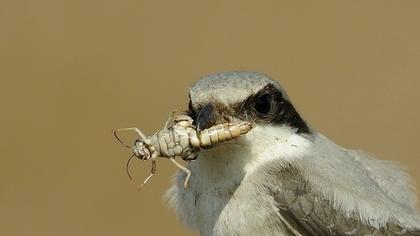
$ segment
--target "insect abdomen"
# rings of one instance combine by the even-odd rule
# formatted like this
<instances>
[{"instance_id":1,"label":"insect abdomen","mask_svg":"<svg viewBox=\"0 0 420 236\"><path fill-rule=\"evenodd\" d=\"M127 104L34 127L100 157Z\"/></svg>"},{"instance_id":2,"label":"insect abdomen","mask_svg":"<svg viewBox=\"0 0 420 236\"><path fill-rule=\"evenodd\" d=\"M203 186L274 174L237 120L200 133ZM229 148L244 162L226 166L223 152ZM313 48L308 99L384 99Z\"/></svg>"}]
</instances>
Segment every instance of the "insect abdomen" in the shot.
<instances>
[{"instance_id":1,"label":"insect abdomen","mask_svg":"<svg viewBox=\"0 0 420 236\"><path fill-rule=\"evenodd\" d=\"M215 144L234 139L245 133L249 132L252 128L251 123L247 122L241 122L239 123L230 123L220 124L207 129L200 132L199 136L201 147L207 147Z\"/></svg>"},{"instance_id":2,"label":"insect abdomen","mask_svg":"<svg viewBox=\"0 0 420 236\"><path fill-rule=\"evenodd\" d=\"M185 160L191 160L197 158L199 150L199 148L204 148L215 144L234 139L248 132L252 129L252 124L248 122L239 122L235 123L228 123L217 125L202 131L197 134L195 127L188 125L190 123L177 123L169 129L159 131L153 138L154 147L158 147L160 156L172 158L178 156L182 157Z\"/></svg>"}]
</instances>

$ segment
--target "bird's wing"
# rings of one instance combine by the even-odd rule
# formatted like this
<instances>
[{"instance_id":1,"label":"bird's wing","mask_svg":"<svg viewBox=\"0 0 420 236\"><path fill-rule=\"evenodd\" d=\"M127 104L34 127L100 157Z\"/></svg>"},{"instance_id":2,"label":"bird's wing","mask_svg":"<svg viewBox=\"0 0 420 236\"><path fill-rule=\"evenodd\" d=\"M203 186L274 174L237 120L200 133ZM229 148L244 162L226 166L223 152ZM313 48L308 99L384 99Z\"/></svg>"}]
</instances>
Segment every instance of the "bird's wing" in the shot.
<instances>
[{"instance_id":1,"label":"bird's wing","mask_svg":"<svg viewBox=\"0 0 420 236\"><path fill-rule=\"evenodd\" d=\"M334 196L327 197L322 193L317 191L305 178L300 171L292 167L287 167L275 172L268 172L272 176L276 176L269 187L272 196L276 202L280 220L289 230L293 235L407 235L420 235L420 229L415 229L401 225L398 221L390 219L384 227L378 228L373 226L372 222L364 222L360 219L359 212L356 210L348 214L333 202Z\"/></svg>"}]
</instances>

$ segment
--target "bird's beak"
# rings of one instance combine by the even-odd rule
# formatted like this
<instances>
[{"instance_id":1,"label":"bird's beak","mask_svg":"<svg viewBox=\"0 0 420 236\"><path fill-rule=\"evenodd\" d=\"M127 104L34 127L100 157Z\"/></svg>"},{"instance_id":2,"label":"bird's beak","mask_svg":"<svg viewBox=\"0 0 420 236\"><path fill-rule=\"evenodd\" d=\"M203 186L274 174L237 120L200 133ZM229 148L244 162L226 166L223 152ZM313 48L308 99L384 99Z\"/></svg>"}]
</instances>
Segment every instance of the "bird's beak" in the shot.
<instances>
[{"instance_id":1,"label":"bird's beak","mask_svg":"<svg viewBox=\"0 0 420 236\"><path fill-rule=\"evenodd\" d=\"M213 105L212 104L208 104L202 108L199 113L196 119L196 126L198 131L200 131L209 128L214 125L215 125L218 118L217 117L218 115Z\"/></svg>"}]
</instances>

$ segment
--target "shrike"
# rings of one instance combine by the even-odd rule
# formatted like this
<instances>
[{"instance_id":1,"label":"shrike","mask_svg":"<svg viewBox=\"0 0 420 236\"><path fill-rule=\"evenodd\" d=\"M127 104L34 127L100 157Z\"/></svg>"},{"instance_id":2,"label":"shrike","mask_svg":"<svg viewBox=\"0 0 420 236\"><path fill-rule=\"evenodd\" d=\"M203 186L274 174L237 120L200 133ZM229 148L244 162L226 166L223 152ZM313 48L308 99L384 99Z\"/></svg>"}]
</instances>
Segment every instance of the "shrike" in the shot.
<instances>
[{"instance_id":1,"label":"shrike","mask_svg":"<svg viewBox=\"0 0 420 236\"><path fill-rule=\"evenodd\" d=\"M179 171L172 187L168 192L168 196L182 222L204 235L420 235L420 217L415 208L416 197L407 175L392 163L375 159L363 152L341 147L309 126L296 111L282 87L277 82L262 74L251 72L225 72L207 76L195 83L190 91L189 115L194 119L197 129L201 130L217 124L235 121L246 121L254 123L254 128L247 134L234 141L222 144L201 151L199 157L187 165L192 172L188 188L184 190L185 173Z\"/></svg>"}]
</instances>

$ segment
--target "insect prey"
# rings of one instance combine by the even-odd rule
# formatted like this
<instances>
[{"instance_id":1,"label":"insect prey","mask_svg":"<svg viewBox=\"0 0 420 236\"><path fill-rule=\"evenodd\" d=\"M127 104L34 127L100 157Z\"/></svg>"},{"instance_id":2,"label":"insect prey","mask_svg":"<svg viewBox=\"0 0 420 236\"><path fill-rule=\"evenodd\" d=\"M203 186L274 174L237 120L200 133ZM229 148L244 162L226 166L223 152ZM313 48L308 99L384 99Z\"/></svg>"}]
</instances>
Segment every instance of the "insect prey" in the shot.
<instances>
[{"instance_id":1,"label":"insect prey","mask_svg":"<svg viewBox=\"0 0 420 236\"><path fill-rule=\"evenodd\" d=\"M193 119L186 115L179 115L175 116L173 112L167 120L163 129L148 137L141 132L138 128L123 128L113 130L113 134L121 144L133 150L133 155L127 160L127 173L132 180L128 169L130 161L134 156L141 160L152 160L152 165L151 172L139 189L143 187L156 172L156 158L163 157L168 159L180 169L186 173L186 177L184 183L184 188L186 188L192 171L175 161L175 157L179 156L185 161L195 160L198 156L200 148L209 148L216 144L234 139L248 132L252 129L252 124L248 122L236 122L220 124L198 132L193 124ZM134 146L127 145L119 138L118 133L124 131L134 131L138 134L140 138L134 142Z\"/></svg>"}]
</instances>

